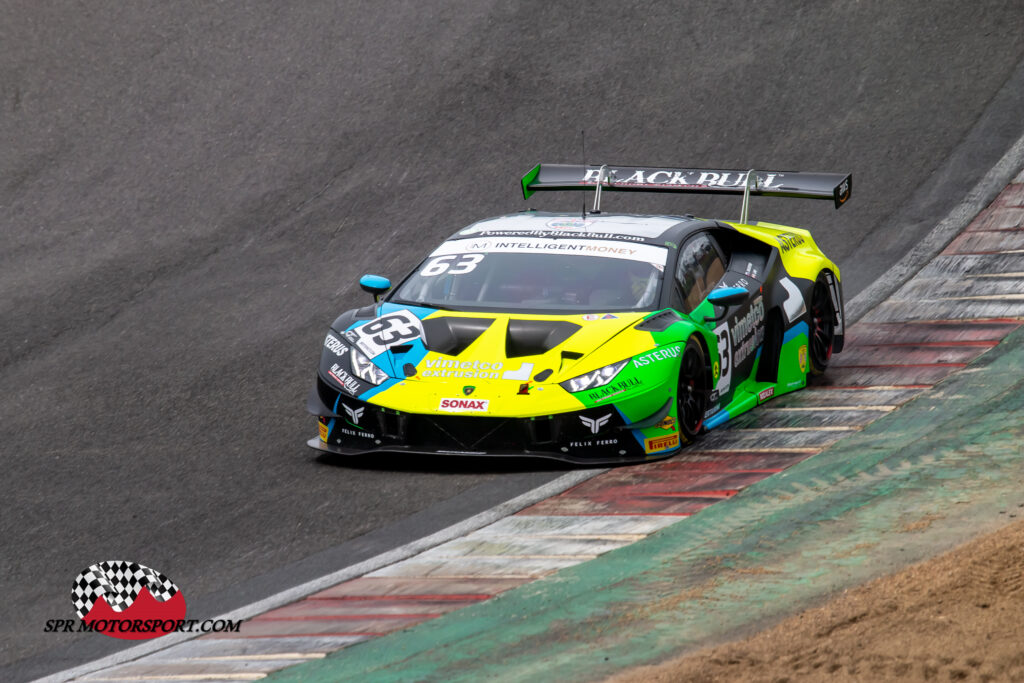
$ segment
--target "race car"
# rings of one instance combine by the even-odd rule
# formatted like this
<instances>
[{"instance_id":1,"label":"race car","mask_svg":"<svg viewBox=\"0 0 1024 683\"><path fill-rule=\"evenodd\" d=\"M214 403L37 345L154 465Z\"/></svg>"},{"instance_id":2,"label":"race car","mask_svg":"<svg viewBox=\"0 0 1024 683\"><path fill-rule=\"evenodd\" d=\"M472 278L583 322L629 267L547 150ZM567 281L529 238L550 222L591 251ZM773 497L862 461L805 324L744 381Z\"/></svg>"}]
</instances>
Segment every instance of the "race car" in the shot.
<instances>
[{"instance_id":1,"label":"race car","mask_svg":"<svg viewBox=\"0 0 1024 683\"><path fill-rule=\"evenodd\" d=\"M593 211L561 213L530 210L483 220L461 229L438 246L394 288L386 277L365 274L359 282L375 302L339 315L327 332L307 408L318 420L320 433L307 444L322 451L350 455L378 452L455 455L537 456L587 464L635 462L669 457L707 431L771 398L805 387L809 375L822 373L844 342L843 300L839 268L818 249L809 231L747 219L751 195L827 199L839 208L850 198L851 178L849 174L541 164L521 179L524 198L542 190L593 190ZM708 220L688 215L645 215L602 213L601 190L743 194L740 221Z\"/></svg>"}]
</instances>

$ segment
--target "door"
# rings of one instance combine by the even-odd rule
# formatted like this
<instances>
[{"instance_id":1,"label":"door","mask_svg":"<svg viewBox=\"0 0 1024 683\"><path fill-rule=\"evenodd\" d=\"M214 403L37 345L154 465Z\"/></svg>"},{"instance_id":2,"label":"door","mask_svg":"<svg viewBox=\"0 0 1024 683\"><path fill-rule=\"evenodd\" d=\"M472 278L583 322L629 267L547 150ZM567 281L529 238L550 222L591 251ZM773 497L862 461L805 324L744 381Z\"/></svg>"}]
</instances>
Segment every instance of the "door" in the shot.
<instances>
[{"instance_id":1,"label":"door","mask_svg":"<svg viewBox=\"0 0 1024 683\"><path fill-rule=\"evenodd\" d=\"M701 232L688 239L681 248L676 270L676 284L679 293L680 309L688 314L703 308L695 317L695 321L706 325L717 339L717 361L713 359L717 381L709 400L709 416L731 401L736 388L751 375L765 332L765 311L762 293L762 282L748 274L726 270L726 256L719 244L709 232ZM742 287L748 291L748 297L742 304L729 307L728 311L705 302L707 296L713 289L721 287ZM712 310L716 320L704 321L704 315L710 315Z\"/></svg>"}]
</instances>

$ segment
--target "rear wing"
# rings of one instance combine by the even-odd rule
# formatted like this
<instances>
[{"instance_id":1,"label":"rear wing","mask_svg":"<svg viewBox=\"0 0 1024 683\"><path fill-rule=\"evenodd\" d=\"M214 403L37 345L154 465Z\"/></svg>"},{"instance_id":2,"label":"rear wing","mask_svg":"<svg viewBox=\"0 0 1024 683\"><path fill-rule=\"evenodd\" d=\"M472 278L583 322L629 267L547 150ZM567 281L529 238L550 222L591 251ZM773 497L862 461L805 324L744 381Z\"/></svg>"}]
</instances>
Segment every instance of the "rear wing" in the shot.
<instances>
[{"instance_id":1,"label":"rear wing","mask_svg":"<svg viewBox=\"0 0 1024 683\"><path fill-rule=\"evenodd\" d=\"M851 174L778 171L756 171L610 166L539 164L521 179L524 199L538 191L555 190L583 190L594 188L598 194L594 209L598 211L600 191L622 191L739 194L744 195L744 221L749 195L814 199L831 199L837 209L850 198L852 178Z\"/></svg>"}]
</instances>

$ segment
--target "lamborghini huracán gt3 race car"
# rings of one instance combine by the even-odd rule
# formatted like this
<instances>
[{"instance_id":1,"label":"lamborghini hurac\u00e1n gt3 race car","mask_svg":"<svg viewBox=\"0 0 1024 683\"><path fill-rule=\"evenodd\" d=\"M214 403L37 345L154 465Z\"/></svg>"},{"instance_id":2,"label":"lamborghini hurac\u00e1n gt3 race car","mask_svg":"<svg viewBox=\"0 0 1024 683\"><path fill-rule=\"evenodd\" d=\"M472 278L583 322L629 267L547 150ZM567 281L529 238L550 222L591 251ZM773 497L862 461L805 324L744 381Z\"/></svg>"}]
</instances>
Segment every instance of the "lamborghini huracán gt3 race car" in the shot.
<instances>
[{"instance_id":1,"label":"lamborghini hurac\u00e1n gt3 race car","mask_svg":"<svg viewBox=\"0 0 1024 683\"><path fill-rule=\"evenodd\" d=\"M539 456L595 465L669 457L700 434L774 397L806 386L808 374L822 373L845 339L840 271L816 246L808 230L747 220L750 195L831 199L837 208L849 199L852 179L846 174L559 165L538 165L521 180L525 198L540 190L595 190L592 213L546 213L532 210L483 220L455 232L394 288L387 278L368 274L359 281L376 303L341 314L327 333L308 409L319 420L319 436L308 441L315 448L343 455L377 451L434 454ZM739 221L707 220L687 215L625 215L600 212L601 191L741 193L743 202Z\"/></svg>"}]
</instances>

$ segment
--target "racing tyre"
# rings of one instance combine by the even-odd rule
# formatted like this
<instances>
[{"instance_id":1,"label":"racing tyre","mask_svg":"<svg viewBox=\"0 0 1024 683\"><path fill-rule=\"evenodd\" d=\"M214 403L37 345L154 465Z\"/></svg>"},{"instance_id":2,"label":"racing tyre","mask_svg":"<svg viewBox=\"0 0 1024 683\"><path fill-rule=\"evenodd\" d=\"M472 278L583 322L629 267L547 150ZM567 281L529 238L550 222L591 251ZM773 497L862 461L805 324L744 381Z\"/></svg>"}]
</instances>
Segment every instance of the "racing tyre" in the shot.
<instances>
[{"instance_id":1,"label":"racing tyre","mask_svg":"<svg viewBox=\"0 0 1024 683\"><path fill-rule=\"evenodd\" d=\"M682 437L688 442L694 441L701 431L707 406L708 394L710 387L703 348L697 340L691 337L684 347L680 368L677 398L677 410L679 429Z\"/></svg>"},{"instance_id":2,"label":"racing tyre","mask_svg":"<svg viewBox=\"0 0 1024 683\"><path fill-rule=\"evenodd\" d=\"M815 283L812 291L810 311L810 357L809 368L810 374L819 375L824 373L832 355L835 337L835 323L836 317L834 308L827 283L823 277L819 276Z\"/></svg>"}]
</instances>

